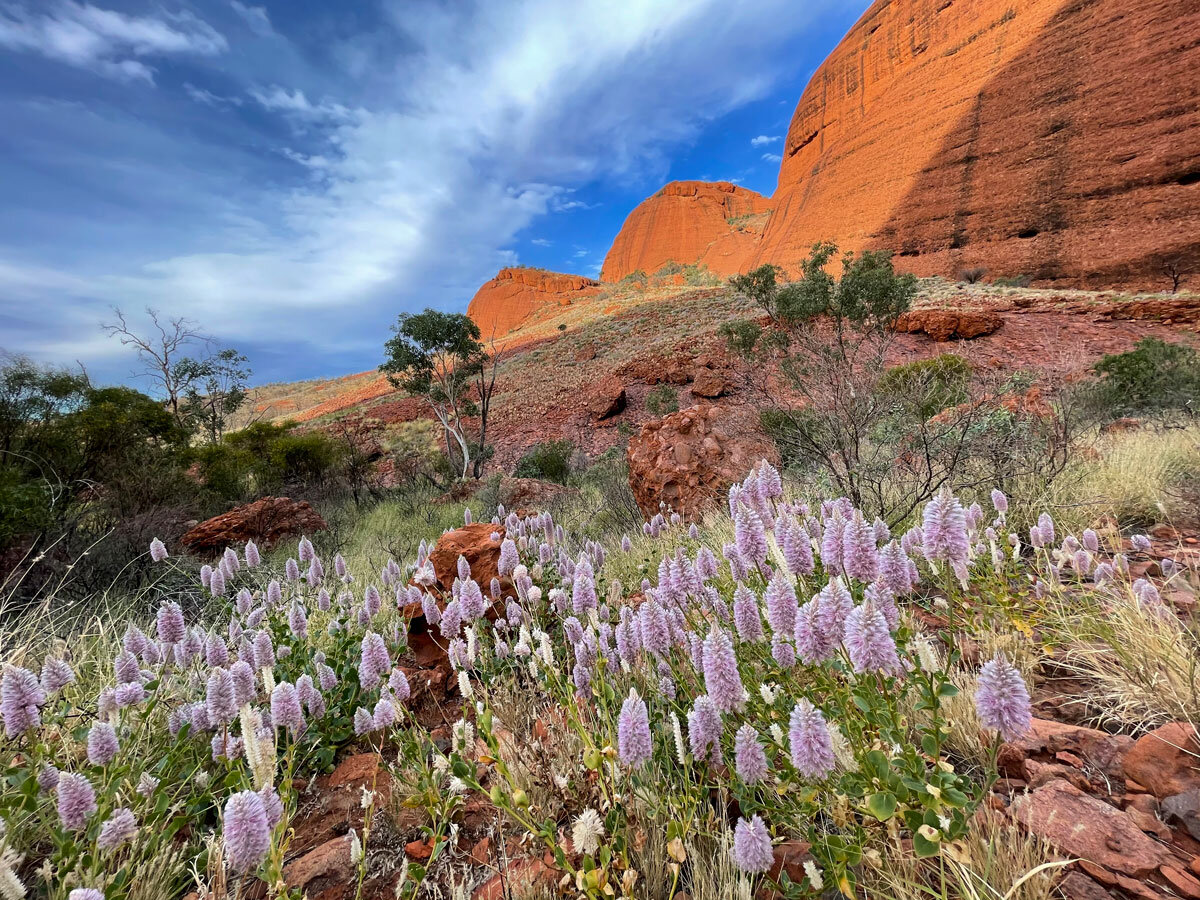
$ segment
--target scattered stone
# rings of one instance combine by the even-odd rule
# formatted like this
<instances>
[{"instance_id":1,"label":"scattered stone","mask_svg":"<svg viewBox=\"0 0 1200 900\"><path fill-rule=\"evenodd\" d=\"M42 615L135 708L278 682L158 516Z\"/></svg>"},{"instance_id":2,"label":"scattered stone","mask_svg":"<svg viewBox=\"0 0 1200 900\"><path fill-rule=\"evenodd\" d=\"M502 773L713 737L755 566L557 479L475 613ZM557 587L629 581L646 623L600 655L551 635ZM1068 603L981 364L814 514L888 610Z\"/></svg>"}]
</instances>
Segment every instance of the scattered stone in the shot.
<instances>
[{"instance_id":1,"label":"scattered stone","mask_svg":"<svg viewBox=\"0 0 1200 900\"><path fill-rule=\"evenodd\" d=\"M269 548L281 540L326 530L326 523L307 501L294 501L288 498L266 497L204 521L191 529L180 539L180 543L189 551L198 555L211 555L252 540L263 549Z\"/></svg>"},{"instance_id":2,"label":"scattered stone","mask_svg":"<svg viewBox=\"0 0 1200 900\"><path fill-rule=\"evenodd\" d=\"M342 885L352 880L354 867L351 861L351 839L348 835L333 838L284 866L283 876L287 885L311 897L317 897L331 887Z\"/></svg>"},{"instance_id":3,"label":"scattered stone","mask_svg":"<svg viewBox=\"0 0 1200 900\"><path fill-rule=\"evenodd\" d=\"M1161 867L1160 872L1163 877L1177 894L1190 900L1200 900L1200 881L1175 866L1165 865Z\"/></svg>"},{"instance_id":4,"label":"scattered stone","mask_svg":"<svg viewBox=\"0 0 1200 900\"><path fill-rule=\"evenodd\" d=\"M1136 878L1144 878L1170 859L1165 850L1135 826L1128 817L1113 807L1084 793L1065 781L1055 780L1029 794L1015 799L1010 809L1014 817L1032 832L1042 837L1062 853L1090 861L1116 873L1123 873Z\"/></svg>"},{"instance_id":5,"label":"scattered stone","mask_svg":"<svg viewBox=\"0 0 1200 900\"><path fill-rule=\"evenodd\" d=\"M1001 316L991 312L966 310L920 309L901 314L896 321L895 330L904 333L925 333L938 342L944 342L955 338L967 340L991 334L1000 329L1004 321Z\"/></svg>"},{"instance_id":6,"label":"scattered stone","mask_svg":"<svg viewBox=\"0 0 1200 900\"><path fill-rule=\"evenodd\" d=\"M1124 756L1123 764L1126 775L1144 786L1157 797L1161 799L1184 793L1200 787L1200 745L1197 741L1194 726L1180 722L1173 722L1162 726L1138 739Z\"/></svg>"},{"instance_id":7,"label":"scattered stone","mask_svg":"<svg viewBox=\"0 0 1200 900\"><path fill-rule=\"evenodd\" d=\"M1058 883L1058 888L1068 900L1111 900L1112 894L1100 884L1081 872L1070 872Z\"/></svg>"},{"instance_id":8,"label":"scattered stone","mask_svg":"<svg viewBox=\"0 0 1200 900\"><path fill-rule=\"evenodd\" d=\"M694 397L713 399L729 394L733 386L732 382L725 374L706 367L698 367L695 371L692 380L691 392Z\"/></svg>"},{"instance_id":9,"label":"scattered stone","mask_svg":"<svg viewBox=\"0 0 1200 900\"><path fill-rule=\"evenodd\" d=\"M600 382L593 387L587 406L589 415L596 421L602 421L620 414L627 406L627 396L625 388L618 382L610 380Z\"/></svg>"},{"instance_id":10,"label":"scattered stone","mask_svg":"<svg viewBox=\"0 0 1200 900\"><path fill-rule=\"evenodd\" d=\"M1167 797L1163 800L1161 806L1163 818L1170 824L1182 827L1194 838L1200 841L1200 788Z\"/></svg>"},{"instance_id":11,"label":"scattered stone","mask_svg":"<svg viewBox=\"0 0 1200 900\"><path fill-rule=\"evenodd\" d=\"M510 862L503 871L497 873L476 889L472 896L472 900L502 900L508 896L519 897L533 893L540 887L547 887L554 884L557 879L557 872L538 857L529 857Z\"/></svg>"}]
</instances>

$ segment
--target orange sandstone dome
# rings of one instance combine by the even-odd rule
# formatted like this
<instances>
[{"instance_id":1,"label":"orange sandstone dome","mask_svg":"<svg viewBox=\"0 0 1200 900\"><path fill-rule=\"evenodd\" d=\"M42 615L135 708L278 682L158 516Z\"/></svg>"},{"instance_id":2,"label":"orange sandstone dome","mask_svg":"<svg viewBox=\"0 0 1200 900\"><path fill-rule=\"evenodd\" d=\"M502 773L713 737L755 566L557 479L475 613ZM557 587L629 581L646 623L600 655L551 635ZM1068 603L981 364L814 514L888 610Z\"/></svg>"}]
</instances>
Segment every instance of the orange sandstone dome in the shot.
<instances>
[{"instance_id":1,"label":"orange sandstone dome","mask_svg":"<svg viewBox=\"0 0 1200 900\"><path fill-rule=\"evenodd\" d=\"M579 296L589 293L600 284L596 281L582 276L556 273L538 269L514 267L501 269L494 278L483 284L469 303L467 314L479 327L484 340L502 337L537 311L549 305L566 305Z\"/></svg>"},{"instance_id":2,"label":"orange sandstone dome","mask_svg":"<svg viewBox=\"0 0 1200 900\"><path fill-rule=\"evenodd\" d=\"M727 182L678 181L667 184L660 191L637 206L627 218L604 261L600 279L613 283L638 270L651 276L669 262L704 265L716 274L727 275L743 271L754 256L764 220L771 204L770 200L755 192Z\"/></svg>"}]
</instances>

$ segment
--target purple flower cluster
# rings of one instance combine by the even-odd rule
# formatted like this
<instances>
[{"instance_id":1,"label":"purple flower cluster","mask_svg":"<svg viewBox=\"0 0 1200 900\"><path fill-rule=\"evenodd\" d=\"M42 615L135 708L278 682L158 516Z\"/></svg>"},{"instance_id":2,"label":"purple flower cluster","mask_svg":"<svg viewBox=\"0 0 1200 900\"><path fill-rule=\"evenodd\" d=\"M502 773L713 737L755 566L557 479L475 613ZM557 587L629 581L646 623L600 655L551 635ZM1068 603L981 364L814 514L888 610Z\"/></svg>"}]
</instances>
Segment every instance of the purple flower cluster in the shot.
<instances>
[{"instance_id":1,"label":"purple flower cluster","mask_svg":"<svg viewBox=\"0 0 1200 900\"><path fill-rule=\"evenodd\" d=\"M1005 741L1013 741L1027 733L1032 723L1031 699L1024 681L1017 669L1000 654L982 666L978 674L975 698L976 707L981 723L987 728L996 730Z\"/></svg>"}]
</instances>

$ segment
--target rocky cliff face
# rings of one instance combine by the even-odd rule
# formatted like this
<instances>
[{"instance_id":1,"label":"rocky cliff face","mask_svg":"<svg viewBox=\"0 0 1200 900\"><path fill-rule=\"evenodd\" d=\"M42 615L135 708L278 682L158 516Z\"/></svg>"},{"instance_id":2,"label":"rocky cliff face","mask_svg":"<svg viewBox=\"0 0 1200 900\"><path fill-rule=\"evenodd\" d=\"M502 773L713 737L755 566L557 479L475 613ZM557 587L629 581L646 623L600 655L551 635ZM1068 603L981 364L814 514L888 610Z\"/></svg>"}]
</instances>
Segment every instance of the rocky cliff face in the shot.
<instances>
[{"instance_id":1,"label":"rocky cliff face","mask_svg":"<svg viewBox=\"0 0 1200 900\"><path fill-rule=\"evenodd\" d=\"M790 126L776 192L770 200L727 183L675 182L633 210L606 259L601 278L614 282L637 269L652 273L668 261L703 264L725 275L768 261L793 270L816 240L833 239L844 249L891 249L900 268L923 275L954 275L962 269L983 267L992 277L1030 275L1037 283L1087 287L1164 287L1163 266L1175 260L1200 270L1200 1L1194 0L876 0L814 75L801 98Z\"/></svg>"},{"instance_id":2,"label":"rocky cliff face","mask_svg":"<svg viewBox=\"0 0 1200 900\"><path fill-rule=\"evenodd\" d=\"M792 267L814 241L828 236L848 249L881 248L896 250L901 267L922 274L952 275L961 268L985 267L992 276L1030 275L1039 282L1089 286L1162 284L1162 262L1200 254L1200 2L1185 0L877 0L814 75L793 115L770 219L754 259Z\"/></svg>"},{"instance_id":3,"label":"rocky cliff face","mask_svg":"<svg viewBox=\"0 0 1200 900\"><path fill-rule=\"evenodd\" d=\"M613 243L602 267L601 280L614 283L637 270L652 275L668 262L687 264L698 263L721 275L733 274L743 270L754 255L771 202L760 194L727 182L678 181L667 184L658 193L639 204L629 215Z\"/></svg>"},{"instance_id":4,"label":"rocky cliff face","mask_svg":"<svg viewBox=\"0 0 1200 900\"><path fill-rule=\"evenodd\" d=\"M492 279L482 285L470 302L467 313L478 326L484 339L502 337L538 310L550 305L566 305L576 298L599 287L599 282L582 276L563 274L528 268L504 268Z\"/></svg>"}]
</instances>

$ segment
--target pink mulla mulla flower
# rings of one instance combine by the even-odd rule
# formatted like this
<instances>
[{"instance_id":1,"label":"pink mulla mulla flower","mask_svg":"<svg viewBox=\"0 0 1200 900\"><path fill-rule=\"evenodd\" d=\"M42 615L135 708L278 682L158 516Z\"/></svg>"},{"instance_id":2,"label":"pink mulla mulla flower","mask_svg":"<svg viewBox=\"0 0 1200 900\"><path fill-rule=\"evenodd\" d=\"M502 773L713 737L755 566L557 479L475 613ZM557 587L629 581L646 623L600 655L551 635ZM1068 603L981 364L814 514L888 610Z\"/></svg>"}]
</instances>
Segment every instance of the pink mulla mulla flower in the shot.
<instances>
[{"instance_id":1,"label":"pink mulla mulla flower","mask_svg":"<svg viewBox=\"0 0 1200 900\"><path fill-rule=\"evenodd\" d=\"M792 668L796 662L796 654L794 645L788 637L777 633L772 639L771 646L771 654L773 659L779 667L786 670Z\"/></svg>"},{"instance_id":2,"label":"pink mulla mulla flower","mask_svg":"<svg viewBox=\"0 0 1200 900\"><path fill-rule=\"evenodd\" d=\"M700 695L695 700L687 718L689 745L692 755L699 761L707 760L713 765L720 765L724 761L720 743L723 731L721 714L715 703L707 695Z\"/></svg>"},{"instance_id":3,"label":"pink mulla mulla flower","mask_svg":"<svg viewBox=\"0 0 1200 900\"><path fill-rule=\"evenodd\" d=\"M1002 516L1008 511L1009 505L1007 496L999 488L991 490L990 499L995 511Z\"/></svg>"},{"instance_id":4,"label":"pink mulla mulla flower","mask_svg":"<svg viewBox=\"0 0 1200 900\"><path fill-rule=\"evenodd\" d=\"M864 594L864 600L872 603L883 616L889 629L894 630L898 627L900 614L893 595L888 587L881 582L876 582L868 586Z\"/></svg>"},{"instance_id":5,"label":"pink mulla mulla flower","mask_svg":"<svg viewBox=\"0 0 1200 900\"><path fill-rule=\"evenodd\" d=\"M462 609L459 601L453 600L442 609L439 621L439 627L442 637L447 640L455 637L460 633L462 622Z\"/></svg>"},{"instance_id":6,"label":"pink mulla mulla flower","mask_svg":"<svg viewBox=\"0 0 1200 900\"><path fill-rule=\"evenodd\" d=\"M752 590L744 584L739 583L734 593L733 606L733 615L734 625L740 640L747 642L755 642L763 640L764 634L757 598Z\"/></svg>"},{"instance_id":7,"label":"pink mulla mulla flower","mask_svg":"<svg viewBox=\"0 0 1200 900\"><path fill-rule=\"evenodd\" d=\"M1047 513L1044 512L1039 515L1037 526L1043 545L1052 545L1055 541L1055 527L1052 517Z\"/></svg>"},{"instance_id":8,"label":"pink mulla mulla flower","mask_svg":"<svg viewBox=\"0 0 1200 900\"><path fill-rule=\"evenodd\" d=\"M944 561L954 565L965 565L968 559L970 545L965 511L959 500L944 488L927 503L923 511L922 530L923 536L922 551L926 559L932 563Z\"/></svg>"},{"instance_id":9,"label":"pink mulla mulla flower","mask_svg":"<svg viewBox=\"0 0 1200 900\"><path fill-rule=\"evenodd\" d=\"M164 543L156 537L151 542L149 548L149 552L152 560L157 563L162 561L168 557L168 551Z\"/></svg>"},{"instance_id":10,"label":"pink mulla mulla flower","mask_svg":"<svg viewBox=\"0 0 1200 900\"><path fill-rule=\"evenodd\" d=\"M378 634L373 632L367 632L362 639L360 661L358 670L360 683L365 690L372 690L378 687L383 677L389 673L392 667L390 656L382 637Z\"/></svg>"},{"instance_id":11,"label":"pink mulla mulla flower","mask_svg":"<svg viewBox=\"0 0 1200 900\"><path fill-rule=\"evenodd\" d=\"M97 812L96 796L93 786L85 776L73 773L63 773L60 777L57 789L57 812L63 827L70 831L79 831L85 829L88 819Z\"/></svg>"},{"instance_id":12,"label":"pink mulla mulla flower","mask_svg":"<svg viewBox=\"0 0 1200 900\"><path fill-rule=\"evenodd\" d=\"M998 731L1004 740L1013 741L1028 733L1032 722L1031 700L1026 685L1019 672L999 653L981 668L978 674L975 701L977 712L984 727Z\"/></svg>"},{"instance_id":13,"label":"pink mulla mulla flower","mask_svg":"<svg viewBox=\"0 0 1200 900\"><path fill-rule=\"evenodd\" d=\"M119 751L119 742L115 731L110 723L103 721L98 721L93 724L88 733L86 744L88 761L95 766L103 766L109 764Z\"/></svg>"},{"instance_id":14,"label":"pink mulla mulla flower","mask_svg":"<svg viewBox=\"0 0 1200 900\"><path fill-rule=\"evenodd\" d=\"M759 739L759 734L751 724L746 723L739 728L735 736L735 769L738 776L745 784L752 785L764 780L768 773L768 760Z\"/></svg>"},{"instance_id":15,"label":"pink mulla mulla flower","mask_svg":"<svg viewBox=\"0 0 1200 900\"><path fill-rule=\"evenodd\" d=\"M910 593L916 585L912 575L909 558L900 544L893 540L884 546L879 553L879 580L895 597L904 596Z\"/></svg>"},{"instance_id":16,"label":"pink mulla mulla flower","mask_svg":"<svg viewBox=\"0 0 1200 900\"><path fill-rule=\"evenodd\" d=\"M665 612L657 601L653 599L649 599L638 608L638 620L641 646L646 652L657 655L665 654L670 648L672 642L670 628Z\"/></svg>"},{"instance_id":17,"label":"pink mulla mulla flower","mask_svg":"<svg viewBox=\"0 0 1200 900\"><path fill-rule=\"evenodd\" d=\"M590 567L577 566L572 580L571 597L571 608L578 615L584 615L588 610L597 609L598 599L593 576Z\"/></svg>"},{"instance_id":18,"label":"pink mulla mulla flower","mask_svg":"<svg viewBox=\"0 0 1200 900\"><path fill-rule=\"evenodd\" d=\"M441 611L438 606L436 600L431 594L425 593L421 599L422 612L428 625L432 627L439 624L441 620Z\"/></svg>"},{"instance_id":19,"label":"pink mulla mulla flower","mask_svg":"<svg viewBox=\"0 0 1200 900\"><path fill-rule=\"evenodd\" d=\"M629 607L622 606L619 616L619 622L614 631L614 641L617 654L625 664L632 666L640 645L637 621Z\"/></svg>"},{"instance_id":20,"label":"pink mulla mulla flower","mask_svg":"<svg viewBox=\"0 0 1200 900\"><path fill-rule=\"evenodd\" d=\"M279 605L282 599L282 589L278 580L272 579L268 584L266 592L266 600L268 604L273 607Z\"/></svg>"},{"instance_id":21,"label":"pink mulla mulla flower","mask_svg":"<svg viewBox=\"0 0 1200 900\"><path fill-rule=\"evenodd\" d=\"M1091 553L1098 553L1100 549L1100 544L1098 535L1094 529L1085 529L1082 535L1083 546Z\"/></svg>"},{"instance_id":22,"label":"pink mulla mulla flower","mask_svg":"<svg viewBox=\"0 0 1200 900\"><path fill-rule=\"evenodd\" d=\"M1151 541L1147 535L1143 534L1136 534L1130 537L1130 545L1132 550L1136 552L1143 553L1149 552L1152 547Z\"/></svg>"},{"instance_id":23,"label":"pink mulla mulla flower","mask_svg":"<svg viewBox=\"0 0 1200 900\"><path fill-rule=\"evenodd\" d=\"M330 596L327 590L322 587L318 593L316 606L321 611L329 611L332 605Z\"/></svg>"},{"instance_id":24,"label":"pink mulla mulla flower","mask_svg":"<svg viewBox=\"0 0 1200 900\"><path fill-rule=\"evenodd\" d=\"M728 714L742 709L744 690L732 641L723 629L714 624L704 641L702 655L704 682L706 692L718 709Z\"/></svg>"},{"instance_id":25,"label":"pink mulla mulla flower","mask_svg":"<svg viewBox=\"0 0 1200 900\"><path fill-rule=\"evenodd\" d=\"M728 543L723 546L722 553L730 568L731 575L735 581L744 581L749 575L749 567L744 559L740 556L735 543Z\"/></svg>"},{"instance_id":26,"label":"pink mulla mulla flower","mask_svg":"<svg viewBox=\"0 0 1200 900\"><path fill-rule=\"evenodd\" d=\"M240 706L232 675L225 668L217 667L210 672L206 685L206 706L210 720L218 726L228 725L237 715Z\"/></svg>"},{"instance_id":27,"label":"pink mulla mulla flower","mask_svg":"<svg viewBox=\"0 0 1200 900\"><path fill-rule=\"evenodd\" d=\"M206 589L210 588L212 572L214 571L212 566L207 564L203 564L199 572L200 579L202 586Z\"/></svg>"},{"instance_id":28,"label":"pink mulla mulla flower","mask_svg":"<svg viewBox=\"0 0 1200 900\"><path fill-rule=\"evenodd\" d=\"M97 847L106 852L112 852L133 840L137 832L137 821L133 813L129 808L116 808L109 817L102 825L97 840Z\"/></svg>"},{"instance_id":29,"label":"pink mulla mulla flower","mask_svg":"<svg viewBox=\"0 0 1200 900\"><path fill-rule=\"evenodd\" d=\"M874 581L879 571L879 562L876 548L874 527L856 510L851 519L844 524L842 535L842 568L847 577L866 583Z\"/></svg>"},{"instance_id":30,"label":"pink mulla mulla flower","mask_svg":"<svg viewBox=\"0 0 1200 900\"><path fill-rule=\"evenodd\" d=\"M704 639L700 637L697 633L690 631L685 631L685 639L687 643L692 664L696 672L703 673L703 655Z\"/></svg>"},{"instance_id":31,"label":"pink mulla mulla flower","mask_svg":"<svg viewBox=\"0 0 1200 900\"><path fill-rule=\"evenodd\" d=\"M631 552L632 548L632 542L628 534L623 534L621 540L620 544L622 552L627 553ZM539 557L540 555L540 547L539 549ZM547 546L543 544L542 546Z\"/></svg>"},{"instance_id":32,"label":"pink mulla mulla flower","mask_svg":"<svg viewBox=\"0 0 1200 900\"><path fill-rule=\"evenodd\" d=\"M373 618L379 614L382 610L382 598L379 590L374 584L370 584L367 588L364 594L364 606L369 617Z\"/></svg>"},{"instance_id":33,"label":"pink mulla mulla flower","mask_svg":"<svg viewBox=\"0 0 1200 900\"><path fill-rule=\"evenodd\" d=\"M764 524L758 514L747 506L741 506L735 520L735 542L739 557L748 564L761 565L767 561L768 549Z\"/></svg>"},{"instance_id":34,"label":"pink mulla mulla flower","mask_svg":"<svg viewBox=\"0 0 1200 900\"><path fill-rule=\"evenodd\" d=\"M227 547L223 554L223 560L226 565L227 572L232 573L238 572L241 566L241 563L237 553L231 548Z\"/></svg>"},{"instance_id":35,"label":"pink mulla mulla flower","mask_svg":"<svg viewBox=\"0 0 1200 900\"><path fill-rule=\"evenodd\" d=\"M1072 566L1080 576L1087 576L1091 571L1093 560L1091 554L1085 549L1081 547L1073 554L1072 561Z\"/></svg>"},{"instance_id":36,"label":"pink mulla mulla flower","mask_svg":"<svg viewBox=\"0 0 1200 900\"><path fill-rule=\"evenodd\" d=\"M395 722L397 716L395 706L389 698L385 697L381 697L377 702L372 713L372 724L373 730L383 730L391 727Z\"/></svg>"},{"instance_id":37,"label":"pink mulla mulla flower","mask_svg":"<svg viewBox=\"0 0 1200 900\"><path fill-rule=\"evenodd\" d=\"M765 498L774 499L782 497L783 493L783 486L781 477L777 469L769 461L761 460L757 469L757 476L759 491Z\"/></svg>"},{"instance_id":38,"label":"pink mulla mulla flower","mask_svg":"<svg viewBox=\"0 0 1200 900\"><path fill-rule=\"evenodd\" d=\"M462 612L463 622L473 622L485 615L488 606L476 581L470 580L464 583L462 587L459 602Z\"/></svg>"},{"instance_id":39,"label":"pink mulla mulla flower","mask_svg":"<svg viewBox=\"0 0 1200 900\"><path fill-rule=\"evenodd\" d=\"M36 676L30 671L22 667L6 665L0 680L0 707L7 737L15 738L32 728L39 727L41 723L40 710L46 701L46 694Z\"/></svg>"},{"instance_id":40,"label":"pink mulla mulla flower","mask_svg":"<svg viewBox=\"0 0 1200 900\"><path fill-rule=\"evenodd\" d=\"M874 533L876 545L885 544L891 540L891 533L887 524L880 517L876 517L872 525Z\"/></svg>"},{"instance_id":41,"label":"pink mulla mulla flower","mask_svg":"<svg viewBox=\"0 0 1200 900\"><path fill-rule=\"evenodd\" d=\"M824 715L805 698L796 703L790 716L789 731L790 758L796 769L807 778L820 779L832 772L835 766L835 758L830 734Z\"/></svg>"},{"instance_id":42,"label":"pink mulla mulla flower","mask_svg":"<svg viewBox=\"0 0 1200 900\"><path fill-rule=\"evenodd\" d=\"M294 736L302 734L306 727L300 701L294 685L288 682L278 682L271 693L270 704L272 724L276 727L285 729Z\"/></svg>"},{"instance_id":43,"label":"pink mulla mulla flower","mask_svg":"<svg viewBox=\"0 0 1200 900\"><path fill-rule=\"evenodd\" d=\"M48 695L53 695L58 693L67 685L75 681L75 675L69 664L65 660L49 657L44 660L41 674L40 683L43 690Z\"/></svg>"},{"instance_id":44,"label":"pink mulla mulla flower","mask_svg":"<svg viewBox=\"0 0 1200 900\"><path fill-rule=\"evenodd\" d=\"M903 674L904 668L898 656L895 643L882 612L871 602L867 601L853 609L846 618L844 643L855 673L878 672L893 676Z\"/></svg>"},{"instance_id":45,"label":"pink mulla mulla flower","mask_svg":"<svg viewBox=\"0 0 1200 900\"><path fill-rule=\"evenodd\" d=\"M243 791L231 796L225 804L223 820L223 833L226 859L231 869L240 875L248 874L257 868L267 857L271 843L271 831L262 797L254 791Z\"/></svg>"},{"instance_id":46,"label":"pink mulla mulla flower","mask_svg":"<svg viewBox=\"0 0 1200 900\"><path fill-rule=\"evenodd\" d=\"M497 565L497 572L502 577L508 577L520 562L520 560L516 544L511 538L504 538L501 542L499 559Z\"/></svg>"},{"instance_id":47,"label":"pink mulla mulla flower","mask_svg":"<svg viewBox=\"0 0 1200 900\"><path fill-rule=\"evenodd\" d=\"M457 575L460 580L467 581L471 576L471 568L468 561L464 556L460 555L456 563Z\"/></svg>"},{"instance_id":48,"label":"pink mulla mulla flower","mask_svg":"<svg viewBox=\"0 0 1200 900\"><path fill-rule=\"evenodd\" d=\"M144 701L148 695L143 685L138 681L117 686L115 690L110 689L112 702L117 709L123 709L137 705ZM104 711L99 713L104 716ZM102 702L97 705L102 706Z\"/></svg>"},{"instance_id":49,"label":"pink mulla mulla flower","mask_svg":"<svg viewBox=\"0 0 1200 900\"><path fill-rule=\"evenodd\" d=\"M912 527L903 534L900 539L900 544L901 548L905 554L911 557L920 551L924 540L924 535L921 526L917 525Z\"/></svg>"},{"instance_id":50,"label":"pink mulla mulla flower","mask_svg":"<svg viewBox=\"0 0 1200 900\"><path fill-rule=\"evenodd\" d=\"M648 711L645 703L632 688L629 695L624 701L618 719L618 755L621 763L630 768L638 769L651 759L653 751L653 745L649 723Z\"/></svg>"},{"instance_id":51,"label":"pink mulla mulla flower","mask_svg":"<svg viewBox=\"0 0 1200 900\"><path fill-rule=\"evenodd\" d=\"M783 573L776 573L768 583L764 596L764 604L766 608L766 618L773 632L778 635L790 635L794 629L796 613L798 605L795 590Z\"/></svg>"},{"instance_id":52,"label":"pink mulla mulla flower","mask_svg":"<svg viewBox=\"0 0 1200 900\"><path fill-rule=\"evenodd\" d=\"M821 633L822 639L834 645L841 643L845 620L853 607L853 598L839 577L834 578L813 598L817 606L816 621Z\"/></svg>"},{"instance_id":53,"label":"pink mulla mulla flower","mask_svg":"<svg viewBox=\"0 0 1200 900\"><path fill-rule=\"evenodd\" d=\"M389 687L398 702L406 702L411 696L411 687L405 672L400 669L393 669L389 676Z\"/></svg>"},{"instance_id":54,"label":"pink mulla mulla flower","mask_svg":"<svg viewBox=\"0 0 1200 900\"><path fill-rule=\"evenodd\" d=\"M489 592L490 598L494 601L499 601L502 596L502 586L499 577L493 577L489 584Z\"/></svg>"},{"instance_id":55,"label":"pink mulla mulla flower","mask_svg":"<svg viewBox=\"0 0 1200 900\"><path fill-rule=\"evenodd\" d=\"M844 530L844 520L836 514L824 522L820 550L820 559L825 572L831 574L841 574L843 565L843 556L842 541Z\"/></svg>"},{"instance_id":56,"label":"pink mulla mulla flower","mask_svg":"<svg viewBox=\"0 0 1200 900\"><path fill-rule=\"evenodd\" d=\"M740 817L735 827L733 843L730 849L730 858L738 870L751 875L761 874L769 871L774 863L774 857L770 835L761 816L755 815L749 820Z\"/></svg>"},{"instance_id":57,"label":"pink mulla mulla flower","mask_svg":"<svg viewBox=\"0 0 1200 900\"><path fill-rule=\"evenodd\" d=\"M183 639L185 635L185 627L183 614L179 604L172 601L166 601L159 607L156 619L156 628L159 641L168 644L173 644Z\"/></svg>"},{"instance_id":58,"label":"pink mulla mulla flower","mask_svg":"<svg viewBox=\"0 0 1200 900\"><path fill-rule=\"evenodd\" d=\"M261 564L261 554L256 544L251 540L246 543L244 550L245 565L249 568L254 568Z\"/></svg>"},{"instance_id":59,"label":"pink mulla mulla flower","mask_svg":"<svg viewBox=\"0 0 1200 900\"><path fill-rule=\"evenodd\" d=\"M282 820L284 809L282 799L272 785L264 785L257 793L262 801L267 821L268 828L273 830Z\"/></svg>"},{"instance_id":60,"label":"pink mulla mulla flower","mask_svg":"<svg viewBox=\"0 0 1200 900\"><path fill-rule=\"evenodd\" d=\"M147 639L144 633L136 626L131 624L127 628L122 638L122 646L124 650L136 656L140 656L144 653L147 643Z\"/></svg>"},{"instance_id":61,"label":"pink mulla mulla flower","mask_svg":"<svg viewBox=\"0 0 1200 900\"><path fill-rule=\"evenodd\" d=\"M204 652L206 664L212 667L224 666L228 664L229 658L228 646L223 638L214 631L209 631L205 638L205 647Z\"/></svg>"},{"instance_id":62,"label":"pink mulla mulla flower","mask_svg":"<svg viewBox=\"0 0 1200 900\"><path fill-rule=\"evenodd\" d=\"M299 566L297 560L293 558L288 558L285 563L285 579L289 582L295 582L299 580L300 574Z\"/></svg>"},{"instance_id":63,"label":"pink mulla mulla flower","mask_svg":"<svg viewBox=\"0 0 1200 900\"><path fill-rule=\"evenodd\" d=\"M104 900L103 892L99 889L93 888L76 888L71 890L67 900Z\"/></svg>"},{"instance_id":64,"label":"pink mulla mulla flower","mask_svg":"<svg viewBox=\"0 0 1200 900\"><path fill-rule=\"evenodd\" d=\"M264 629L255 634L253 643L254 665L257 670L273 669L276 661L274 649L270 633Z\"/></svg>"},{"instance_id":65,"label":"pink mulla mulla flower","mask_svg":"<svg viewBox=\"0 0 1200 900\"><path fill-rule=\"evenodd\" d=\"M327 692L331 691L337 684L337 679L336 674L333 669L326 664L322 663L318 665L318 683L322 691Z\"/></svg>"},{"instance_id":66,"label":"pink mulla mulla flower","mask_svg":"<svg viewBox=\"0 0 1200 900\"><path fill-rule=\"evenodd\" d=\"M289 612L288 619L289 629L296 638L302 640L306 639L308 632L308 621L306 613L303 606L298 602L294 602Z\"/></svg>"},{"instance_id":67,"label":"pink mulla mulla flower","mask_svg":"<svg viewBox=\"0 0 1200 900\"><path fill-rule=\"evenodd\" d=\"M819 602L813 599L800 606L798 613L794 632L796 651L801 661L806 665L817 665L830 658L836 645L827 639L821 629L819 622Z\"/></svg>"},{"instance_id":68,"label":"pink mulla mulla flower","mask_svg":"<svg viewBox=\"0 0 1200 900\"><path fill-rule=\"evenodd\" d=\"M786 525L780 537L783 556L789 570L793 575L800 576L813 573L815 564L810 535L798 522L791 520Z\"/></svg>"},{"instance_id":69,"label":"pink mulla mulla flower","mask_svg":"<svg viewBox=\"0 0 1200 900\"><path fill-rule=\"evenodd\" d=\"M301 538L296 552L300 563L309 562L314 557L314 548L310 540L305 536Z\"/></svg>"},{"instance_id":70,"label":"pink mulla mulla flower","mask_svg":"<svg viewBox=\"0 0 1200 900\"><path fill-rule=\"evenodd\" d=\"M719 571L719 567L714 553L709 547L704 546L697 552L695 565L695 569L698 575L703 581L707 581L717 575Z\"/></svg>"},{"instance_id":71,"label":"pink mulla mulla flower","mask_svg":"<svg viewBox=\"0 0 1200 900\"><path fill-rule=\"evenodd\" d=\"M318 585L324 580L324 567L319 557L314 556L310 562L308 570L306 574L306 580L309 585Z\"/></svg>"}]
</instances>

